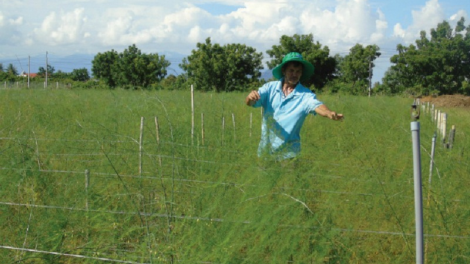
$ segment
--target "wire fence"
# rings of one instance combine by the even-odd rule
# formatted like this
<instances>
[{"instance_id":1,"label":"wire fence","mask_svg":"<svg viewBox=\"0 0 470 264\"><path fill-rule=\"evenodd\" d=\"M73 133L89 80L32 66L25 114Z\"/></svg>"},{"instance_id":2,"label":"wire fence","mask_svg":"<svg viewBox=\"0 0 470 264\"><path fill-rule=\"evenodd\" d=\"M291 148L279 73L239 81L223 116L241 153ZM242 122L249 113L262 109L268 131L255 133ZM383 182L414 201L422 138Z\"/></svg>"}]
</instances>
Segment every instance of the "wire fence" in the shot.
<instances>
[{"instance_id":1,"label":"wire fence","mask_svg":"<svg viewBox=\"0 0 470 264\"><path fill-rule=\"evenodd\" d=\"M143 146L137 139L123 140L115 140L99 139L99 147L88 147L88 143L95 144L97 140L54 139L26 137L1 137L0 142L11 141L1 146L14 145L18 143L31 142L30 146L35 145L33 159L36 159L37 167L21 165L14 167L3 166L0 170L12 172L21 175L39 175L47 181L51 181L49 173L64 178L60 183L72 185L75 191L70 194L75 195L81 191L82 195L74 198L72 206L34 203L34 199L27 203L8 200L0 201L1 206L15 208L68 211L82 214L82 221L105 214L146 217L150 219L159 218L166 220L176 219L197 222L228 222L246 225L254 224L253 220L245 220L215 217L207 217L203 215L185 215L175 210L169 213L153 212L145 209L153 205L152 199L145 200L142 205L130 210L106 210L101 207L88 206L88 192L97 187L88 186L87 182L96 178L111 179L129 186L117 193L106 195L125 196L144 196L138 186L143 184L132 182L153 181L161 184L159 192L163 193L177 183L185 187L180 190L171 189L171 195L183 194L181 200L187 199L196 193L206 193L208 188L231 187L244 192L249 188L259 189L270 188L272 195L283 196L311 212L310 203L292 195L292 193L321 193L320 197L326 202L331 199L327 196L335 195L341 200L355 200L351 196L366 197L376 197L380 200L391 200L395 199L411 202L414 197L402 189L408 189L413 184L408 180L389 180L371 177L367 178L348 175L338 175L334 173L336 169L343 171L358 171L363 174L372 175L376 173L376 168L348 164L346 169L342 163L328 163L329 167L323 166L324 160L304 158L304 162L321 168L320 172L309 172L310 176L322 181L340 180L343 185L339 187L354 186L344 190L301 188L297 186L280 186L268 187L248 182L227 181L226 177L213 180L194 177L179 177L185 175L190 175L191 170L212 171L241 170L253 167L257 170L269 172L270 168L253 166L252 161L245 159L210 159L214 154L234 157L252 156L249 152L231 148L226 146L206 146L161 140L157 145L153 140L149 147ZM375 229L342 228L332 225L325 227L321 225L300 225L282 224L281 228L320 229L338 232L407 237L415 234L403 230L395 231ZM126 263L152 263L66 253L0 244L1 249L107 262ZM74 147L82 143L77 152L70 152L71 149L60 149L60 152L48 149L42 152L41 142L67 142ZM356 189L359 184L367 184L372 182L387 187L391 190L399 190L392 193L385 192L380 188L366 192L351 191ZM448 239L469 239L469 236L448 234L428 233L424 237ZM51 164L80 164L73 166L78 170L67 170L65 165L65 169L47 169ZM450 199L446 202L467 204L469 200ZM141 171L135 175L136 164L142 164L142 159L146 160ZM119 145L119 148L110 148L103 151L103 145ZM158 149L166 154L156 154L149 149ZM422 146L428 154L430 159L434 161L429 150ZM245 201L259 199L259 196L245 199ZM105 180L99 187L112 183ZM2 156L3 161L7 162L8 157ZM188 174L178 171L186 169ZM197 263L217 263L200 261ZM152 227L147 225L141 229ZM223 196L222 192L215 195ZM437 165L433 168L438 171ZM204 155L192 155L195 153Z\"/></svg>"},{"instance_id":2,"label":"wire fence","mask_svg":"<svg viewBox=\"0 0 470 264\"><path fill-rule=\"evenodd\" d=\"M63 81L59 81L51 80L46 83L45 81L28 81L27 77L25 77L24 80L11 82L7 81L0 82L0 89L8 90L15 89L49 89L47 90L54 89L68 89L72 88L72 87L71 83L68 83Z\"/></svg>"}]
</instances>

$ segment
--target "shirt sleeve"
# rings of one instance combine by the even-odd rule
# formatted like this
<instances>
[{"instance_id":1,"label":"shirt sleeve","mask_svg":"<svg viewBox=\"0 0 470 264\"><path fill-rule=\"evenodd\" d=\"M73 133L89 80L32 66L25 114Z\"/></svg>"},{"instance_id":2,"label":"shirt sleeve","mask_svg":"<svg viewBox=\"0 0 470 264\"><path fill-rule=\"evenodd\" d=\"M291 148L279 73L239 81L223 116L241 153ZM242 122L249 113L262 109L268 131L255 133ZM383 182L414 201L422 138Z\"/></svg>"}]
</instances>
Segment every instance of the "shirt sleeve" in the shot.
<instances>
[{"instance_id":1,"label":"shirt sleeve","mask_svg":"<svg viewBox=\"0 0 470 264\"><path fill-rule=\"evenodd\" d=\"M315 94L312 94L312 95L308 97L306 101L307 107L307 111L308 113L316 115L315 109L324 103L318 100L317 99Z\"/></svg>"},{"instance_id":2,"label":"shirt sleeve","mask_svg":"<svg viewBox=\"0 0 470 264\"><path fill-rule=\"evenodd\" d=\"M258 89L258 92L260 96L260 99L252 106L256 108L266 105L265 104L265 103L269 95L269 86L268 84L264 84L263 86Z\"/></svg>"}]
</instances>

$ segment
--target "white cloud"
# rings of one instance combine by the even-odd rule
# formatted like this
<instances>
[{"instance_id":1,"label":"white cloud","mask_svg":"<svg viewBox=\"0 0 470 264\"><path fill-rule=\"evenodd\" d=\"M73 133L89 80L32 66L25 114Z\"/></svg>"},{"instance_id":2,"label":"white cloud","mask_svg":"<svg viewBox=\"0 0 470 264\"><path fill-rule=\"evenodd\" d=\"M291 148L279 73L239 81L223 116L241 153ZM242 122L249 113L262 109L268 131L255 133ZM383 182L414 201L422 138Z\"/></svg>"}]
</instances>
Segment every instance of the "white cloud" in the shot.
<instances>
[{"instance_id":1,"label":"white cloud","mask_svg":"<svg viewBox=\"0 0 470 264\"><path fill-rule=\"evenodd\" d=\"M9 19L9 22L11 25L20 26L23 24L23 17L19 17L15 19Z\"/></svg>"},{"instance_id":2,"label":"white cloud","mask_svg":"<svg viewBox=\"0 0 470 264\"><path fill-rule=\"evenodd\" d=\"M358 43L366 45L373 44L384 40L388 24L383 13L379 10L373 10L368 1L369 0L354 0L350 1L344 0L338 0L334 9L325 9L321 10L314 6L306 6L301 14L301 19L304 34L313 33L316 40L318 40L324 45L329 46L332 51L341 52L347 51L351 47Z\"/></svg>"},{"instance_id":3,"label":"white cloud","mask_svg":"<svg viewBox=\"0 0 470 264\"><path fill-rule=\"evenodd\" d=\"M397 23L394 27L394 36L401 38L405 38L406 34L407 33L405 29L403 29L401 24L399 23Z\"/></svg>"},{"instance_id":4,"label":"white cloud","mask_svg":"<svg viewBox=\"0 0 470 264\"><path fill-rule=\"evenodd\" d=\"M90 34L84 31L84 26L88 18L84 14L84 8L78 8L70 12L65 12L61 11L59 16L56 12L51 12L43 21L40 28L34 29L34 33L37 40L51 45L74 44L72 43L82 42L84 37Z\"/></svg>"},{"instance_id":5,"label":"white cloud","mask_svg":"<svg viewBox=\"0 0 470 264\"><path fill-rule=\"evenodd\" d=\"M228 14L215 16L197 6L197 1L185 2L177 0L155 4L155 2L146 0L137 0L129 4L124 2L103 0L98 1L78 0L67 3L54 1L51 5L55 7L46 13L37 12L36 16L26 16L26 21L14 19L16 24L23 23L25 42L32 46L47 45L55 45L58 51L63 44L70 46L64 52L73 46L78 49L101 51L112 48L119 49L134 44L143 49L174 51L189 54L196 46L196 42L202 42L209 36L213 43L225 44L230 43L240 43L252 46L259 51L264 51L278 44L281 35L306 34L314 34L315 41L320 41L323 45L327 45L334 50L338 49L347 50L358 42L367 44L383 39L387 24L383 15L379 10L372 10L368 0L338 0L334 3L318 0L266 1L234 0L230 3L242 7ZM37 17L41 19L39 23L31 21ZM24 9L21 5L17 10ZM28 31L27 27L34 29Z\"/></svg>"},{"instance_id":6,"label":"white cloud","mask_svg":"<svg viewBox=\"0 0 470 264\"><path fill-rule=\"evenodd\" d=\"M445 20L445 15L443 9L440 5L438 0L429 0L424 7L417 11L413 10L412 15L413 20L412 25L405 29L399 23L394 26L394 36L401 38L407 43L412 43L420 37L420 32L424 30L428 33L431 28L436 28L437 24Z\"/></svg>"},{"instance_id":7,"label":"white cloud","mask_svg":"<svg viewBox=\"0 0 470 264\"><path fill-rule=\"evenodd\" d=\"M283 35L304 34L314 34L314 38L325 45L335 45L334 49L347 50L356 43L370 44L384 39L386 30L388 26L383 13L370 7L367 0L356 0L352 1L340 0L337 4L336 8L332 10L319 8L315 1L297 1L295 5L285 2L253 2L245 3L245 7L221 17L213 27L195 28L191 30L191 40L195 40L196 32L200 42L204 38L210 36L213 42L226 43L236 41L249 45L254 42L257 48L268 48L279 43L279 39Z\"/></svg>"},{"instance_id":8,"label":"white cloud","mask_svg":"<svg viewBox=\"0 0 470 264\"><path fill-rule=\"evenodd\" d=\"M123 47L134 44L138 46L151 46L156 44L161 48L165 48L175 50L182 46L187 46L190 42L194 48L196 42L204 40L207 37L222 24L217 18L212 16L207 12L199 8L186 4L180 8L172 7L153 7L147 8L143 6L131 6L124 8L116 8L108 9L96 24L102 25L96 30L96 34L101 44L107 47Z\"/></svg>"},{"instance_id":9,"label":"white cloud","mask_svg":"<svg viewBox=\"0 0 470 264\"><path fill-rule=\"evenodd\" d=\"M456 14L452 15L449 20L451 21L449 22L455 24L463 17L465 20L467 25L469 18L469 17L466 11L462 10L459 10Z\"/></svg>"},{"instance_id":10,"label":"white cloud","mask_svg":"<svg viewBox=\"0 0 470 264\"><path fill-rule=\"evenodd\" d=\"M19 28L23 23L23 17L11 18L6 17L0 10L0 44L13 44L18 42L21 38L21 34L19 30Z\"/></svg>"},{"instance_id":11,"label":"white cloud","mask_svg":"<svg viewBox=\"0 0 470 264\"><path fill-rule=\"evenodd\" d=\"M394 44L415 41L419 36L419 31L434 28L446 18L444 11L454 9L460 0L419 0L425 5L419 9L412 10L410 6L415 5L416 1L383 4L385 0L282 0L278 1L262 0L179 0L165 1L143 0L128 1L116 0L71 0L67 1L51 0L46 5L34 0L3 0L0 15L0 56L37 54L53 50L48 46L54 46L54 53L68 56L71 52L84 53L95 53L114 49L121 51L128 46L134 44L144 52L175 52L189 55L198 42L204 42L208 36L214 44L240 43L256 48L258 52L263 52L278 44L281 35L306 34L314 34L314 40L330 48L330 55L338 53L344 55L357 43L365 45L376 44L381 47L382 54L381 59L385 60L395 52ZM224 15L213 15L200 7L210 3L237 6L236 10ZM461 10L447 16L453 26L463 15L468 25L469 18L467 12ZM401 16L390 18L393 12L385 7L395 7L400 4ZM412 25L402 26L407 22L402 19L412 16ZM403 24L396 23L390 24L386 19L395 19ZM461 9L469 9L462 4ZM393 30L393 35L386 32Z\"/></svg>"},{"instance_id":12,"label":"white cloud","mask_svg":"<svg viewBox=\"0 0 470 264\"><path fill-rule=\"evenodd\" d=\"M187 42L191 42L195 44L203 41L219 28L223 23L220 19L197 7L193 6L189 6L181 10L166 15L160 28L164 33L163 37L167 37L176 44L182 41Z\"/></svg>"},{"instance_id":13,"label":"white cloud","mask_svg":"<svg viewBox=\"0 0 470 264\"><path fill-rule=\"evenodd\" d=\"M379 16L379 17L375 22L376 28L376 32L372 33L371 37L371 41L374 43L378 43L383 41L386 37L385 33L388 28L388 22L387 22L384 14L379 10L378 12Z\"/></svg>"}]
</instances>

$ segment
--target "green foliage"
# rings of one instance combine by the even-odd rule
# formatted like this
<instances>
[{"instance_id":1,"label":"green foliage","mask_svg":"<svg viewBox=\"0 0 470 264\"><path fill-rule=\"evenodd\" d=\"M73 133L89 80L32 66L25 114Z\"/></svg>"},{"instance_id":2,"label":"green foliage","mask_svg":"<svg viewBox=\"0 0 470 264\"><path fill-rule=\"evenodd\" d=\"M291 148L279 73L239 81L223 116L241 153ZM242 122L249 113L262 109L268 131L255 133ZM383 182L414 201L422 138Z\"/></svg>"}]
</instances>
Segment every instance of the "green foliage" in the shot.
<instances>
[{"instance_id":1,"label":"green foliage","mask_svg":"<svg viewBox=\"0 0 470 264\"><path fill-rule=\"evenodd\" d=\"M263 69L262 62L262 53L257 53L255 49L242 44L229 44L222 46L218 44L212 44L210 38L207 38L205 43L197 43L197 50L192 50L191 55L184 59L180 66L185 72L188 77L189 82L194 83L197 90L206 91L215 91L219 92L224 91L242 91L246 90L246 85L258 81L261 75L260 70Z\"/></svg>"},{"instance_id":2,"label":"green foliage","mask_svg":"<svg viewBox=\"0 0 470 264\"><path fill-rule=\"evenodd\" d=\"M329 81L333 80L336 69L336 60L328 54L331 52L327 46L322 47L322 46L318 41L314 44L313 34L303 35L296 34L291 37L283 35L280 40L280 45L273 45L271 50L267 50L266 52L272 59L267 64L271 70L281 63L284 56L290 52L298 52L302 54L303 58L313 64L315 68L314 75L307 81L303 84L307 87L313 85L316 89L321 90Z\"/></svg>"},{"instance_id":3,"label":"green foliage","mask_svg":"<svg viewBox=\"0 0 470 264\"><path fill-rule=\"evenodd\" d=\"M71 74L69 73L64 72L60 70L58 71L57 72L53 74L54 79L59 79L61 80L70 78Z\"/></svg>"},{"instance_id":4,"label":"green foliage","mask_svg":"<svg viewBox=\"0 0 470 264\"><path fill-rule=\"evenodd\" d=\"M330 82L323 88L321 92L327 94L332 94L353 95L362 95L360 96L368 95L369 91L368 90L368 84L364 84L363 82L356 83L348 82L343 82L339 80L335 80Z\"/></svg>"},{"instance_id":5,"label":"green foliage","mask_svg":"<svg viewBox=\"0 0 470 264\"><path fill-rule=\"evenodd\" d=\"M38 68L38 76L43 77L47 76L46 75L46 69L42 66ZM50 76L54 74L55 70L55 69L52 65L48 64L47 67L47 75Z\"/></svg>"},{"instance_id":6,"label":"green foliage","mask_svg":"<svg viewBox=\"0 0 470 264\"><path fill-rule=\"evenodd\" d=\"M74 69L71 74L71 79L74 81L88 81L90 78L90 76L88 72L88 69L84 68L80 68L82 69Z\"/></svg>"},{"instance_id":7,"label":"green foliage","mask_svg":"<svg viewBox=\"0 0 470 264\"><path fill-rule=\"evenodd\" d=\"M191 86L192 85L187 79L185 75L180 75L176 76L172 74L163 79L162 81L152 87L156 90L160 90L164 89L169 90L188 90Z\"/></svg>"},{"instance_id":8,"label":"green foliage","mask_svg":"<svg viewBox=\"0 0 470 264\"><path fill-rule=\"evenodd\" d=\"M3 71L0 71L0 81L7 82L13 82L17 80L17 76L13 75Z\"/></svg>"},{"instance_id":9,"label":"green foliage","mask_svg":"<svg viewBox=\"0 0 470 264\"><path fill-rule=\"evenodd\" d=\"M368 45L367 47L363 47L361 44L357 44L350 49L350 53L347 55L345 57L338 66L341 73L340 80L346 83L352 83L352 89L351 94L357 94L357 90L363 90L367 93L372 75L372 71L375 66L374 61L381 55L379 46L373 45ZM356 85L358 86L356 89Z\"/></svg>"},{"instance_id":10,"label":"green foliage","mask_svg":"<svg viewBox=\"0 0 470 264\"><path fill-rule=\"evenodd\" d=\"M140 87L146 88L156 83L165 77L167 73L167 68L171 64L166 60L164 55L160 56L157 54L144 54L134 44L126 49L120 54L113 50L103 53L98 53L92 61L92 72L95 77L103 81L112 88L116 88L118 86L125 87L129 89L136 89Z\"/></svg>"},{"instance_id":11,"label":"green foliage","mask_svg":"<svg viewBox=\"0 0 470 264\"><path fill-rule=\"evenodd\" d=\"M19 75L19 73L17 69L13 66L14 65L10 63L7 68L6 71L6 73L10 75L15 76Z\"/></svg>"},{"instance_id":12,"label":"green foliage","mask_svg":"<svg viewBox=\"0 0 470 264\"><path fill-rule=\"evenodd\" d=\"M468 81L464 81L463 83L462 81L462 94L465 95L470 96L470 83Z\"/></svg>"},{"instance_id":13,"label":"green foliage","mask_svg":"<svg viewBox=\"0 0 470 264\"><path fill-rule=\"evenodd\" d=\"M115 88L117 84L116 67L117 62L118 64L119 56L116 51L112 50L102 53L98 53L94 58L92 62L92 73L94 77L102 81L111 87L111 88Z\"/></svg>"},{"instance_id":14,"label":"green foliage","mask_svg":"<svg viewBox=\"0 0 470 264\"><path fill-rule=\"evenodd\" d=\"M400 45L397 46L398 54L391 57L391 62L394 64L384 77L383 82L386 87L385 89L393 93L402 92L412 87L421 87L416 95L426 95L438 90L440 94L452 94L465 92L462 83L470 78L470 27L464 26L464 17L458 23L455 29L452 29L447 21L438 24L437 29L431 29L430 34L431 38L429 39L424 31L421 32L420 39L416 40L416 45L411 45L407 47Z\"/></svg>"},{"instance_id":15,"label":"green foliage","mask_svg":"<svg viewBox=\"0 0 470 264\"><path fill-rule=\"evenodd\" d=\"M49 81L65 82L68 88L148 90L189 90L192 84L198 91L237 92L258 89L265 81L260 79L263 66L263 54L257 52L254 48L241 44L213 44L208 37L204 43L198 43L190 56L184 58L180 66L184 70L184 74L167 76L167 69L170 64L163 55L142 53L134 43L121 53L114 50L96 54L92 62L92 76L97 79L91 81L87 68L75 69L70 73L60 71L56 72L53 66L47 65ZM470 26L465 26L465 21L462 17L453 29L447 21L440 22L435 29L431 29L428 36L424 30L414 44L407 46L401 44L397 45L397 54L391 57L392 66L386 71L381 84L375 84L372 93L377 94L410 96L449 94L457 93L470 95L469 81L470 75ZM351 48L349 54L343 57L338 54L331 58L329 48L314 41L313 34L301 35L296 34L292 36L282 35L278 45L274 45L267 52L271 59L267 64L270 70L276 67L287 53L294 51L300 52L304 58L314 65L315 73L304 85L319 93L324 92L334 94L364 95L368 94L375 61L381 55L379 46L357 44ZM11 63L7 69L0 63L0 81L11 87L25 82ZM44 82L46 69L39 67L39 78L30 81L39 85Z\"/></svg>"},{"instance_id":16,"label":"green foliage","mask_svg":"<svg viewBox=\"0 0 470 264\"><path fill-rule=\"evenodd\" d=\"M195 126L192 132L191 97L189 91L76 90L12 89L0 91L0 165L2 172L0 179L0 245L56 253L50 254L0 248L0 263L96 263L105 258L120 262L147 263L288 263L411 263L415 262L414 241L413 170L409 123L410 98L318 95L328 106L347 115L342 123L315 116L307 117L302 132L302 154L297 160L279 163L257 159L256 151L260 135L261 110L243 105L245 93L195 92ZM460 109L446 109L450 121L458 127L453 150L437 145L432 183L423 179L426 262L433 263L465 263L465 256L470 249L468 220L469 182L465 176L469 175L470 112ZM423 112L421 122L422 164L430 164L429 153L435 126L429 115ZM139 145L142 116L144 116L142 146ZM89 170L89 187L85 189L85 170ZM89 258L77 258L69 255L81 255Z\"/></svg>"},{"instance_id":17,"label":"green foliage","mask_svg":"<svg viewBox=\"0 0 470 264\"><path fill-rule=\"evenodd\" d=\"M124 85L147 87L152 83L156 82L162 79L167 73L166 68L171 64L165 60L165 56L160 56L157 54L142 54L140 50L134 45L132 45L121 54L119 55L119 59L116 66L118 73L117 84L122 86Z\"/></svg>"}]
</instances>

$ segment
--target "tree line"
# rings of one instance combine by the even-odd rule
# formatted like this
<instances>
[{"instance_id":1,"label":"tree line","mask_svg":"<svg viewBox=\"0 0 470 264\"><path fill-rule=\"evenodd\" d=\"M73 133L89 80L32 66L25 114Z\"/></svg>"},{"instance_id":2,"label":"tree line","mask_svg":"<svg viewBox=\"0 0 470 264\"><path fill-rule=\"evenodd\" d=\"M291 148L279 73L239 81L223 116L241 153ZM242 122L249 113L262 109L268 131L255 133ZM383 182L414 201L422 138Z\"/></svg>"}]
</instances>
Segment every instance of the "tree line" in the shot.
<instances>
[{"instance_id":1,"label":"tree line","mask_svg":"<svg viewBox=\"0 0 470 264\"><path fill-rule=\"evenodd\" d=\"M47 65L47 70L43 67L39 67L37 73L37 80L42 82L45 78L47 73L47 76L56 80L67 80L70 82L85 82L90 80L90 74L86 68L75 69L69 73L58 70L57 73L52 65ZM16 82L21 80L25 77L23 74L27 75L29 73L21 73L10 63L5 69L2 63L0 63L0 81L5 82Z\"/></svg>"},{"instance_id":2,"label":"tree line","mask_svg":"<svg viewBox=\"0 0 470 264\"><path fill-rule=\"evenodd\" d=\"M463 94L470 95L470 25L465 27L465 19L461 18L454 29L446 20L438 24L436 28L431 29L429 37L425 31L421 31L419 39L409 46L397 45L397 53L390 58L391 66L383 76L382 83L371 84L376 59L381 56L380 48L376 45L363 45L358 43L350 49L347 55L331 55L329 48L314 40L313 34L286 36L281 36L279 44L266 51L270 59L266 65L270 70L281 63L283 56L289 52L296 51L302 54L304 58L315 66L315 74L303 84L318 92L341 93L359 95L370 93L397 94L429 95L434 94ZM168 74L169 61L163 56L156 53L144 54L134 43L122 52L113 50L96 54L92 62L92 79L86 68L74 70L70 73L56 72L50 64L47 70L41 66L37 75L45 77L47 71L49 77L74 82L74 86L92 88L159 89L186 89L193 84L196 90L221 92L244 91L257 88L267 81L262 78L261 74L264 69L262 53L253 48L243 44L230 44L222 45L212 42L209 36L203 43L198 43L189 56L185 57L179 66L183 71L181 75ZM0 81L11 81L18 73L11 63L5 70L0 63Z\"/></svg>"}]
</instances>

